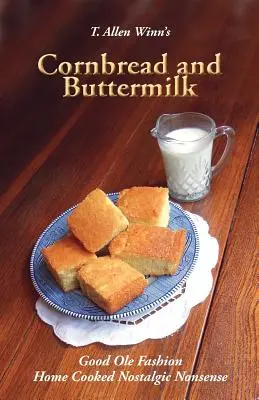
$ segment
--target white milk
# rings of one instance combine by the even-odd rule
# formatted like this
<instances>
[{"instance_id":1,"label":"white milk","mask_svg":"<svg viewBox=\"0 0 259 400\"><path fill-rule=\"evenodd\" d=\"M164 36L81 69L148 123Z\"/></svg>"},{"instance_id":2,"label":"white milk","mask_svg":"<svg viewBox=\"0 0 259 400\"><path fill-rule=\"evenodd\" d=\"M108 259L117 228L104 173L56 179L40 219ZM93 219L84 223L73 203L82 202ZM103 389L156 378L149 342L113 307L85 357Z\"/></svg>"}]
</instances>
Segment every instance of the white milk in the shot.
<instances>
[{"instance_id":1,"label":"white milk","mask_svg":"<svg viewBox=\"0 0 259 400\"><path fill-rule=\"evenodd\" d=\"M187 199L196 198L195 194L204 192L204 196L208 192L210 184L211 170L211 164L212 146L213 142L212 138L205 130L198 128L180 128L166 134L166 138L172 138L169 142L159 139L158 141L163 157L167 179L169 189L172 195L175 194L182 196ZM175 143L173 139L177 139Z\"/></svg>"}]
</instances>

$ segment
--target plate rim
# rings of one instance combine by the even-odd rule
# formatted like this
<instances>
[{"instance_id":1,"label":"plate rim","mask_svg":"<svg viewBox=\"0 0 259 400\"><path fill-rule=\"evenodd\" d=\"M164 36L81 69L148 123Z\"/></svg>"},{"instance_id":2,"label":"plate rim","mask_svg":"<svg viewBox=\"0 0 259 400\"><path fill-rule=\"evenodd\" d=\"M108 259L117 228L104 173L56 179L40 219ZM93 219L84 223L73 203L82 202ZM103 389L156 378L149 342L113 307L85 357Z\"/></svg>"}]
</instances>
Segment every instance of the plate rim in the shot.
<instances>
[{"instance_id":1,"label":"plate rim","mask_svg":"<svg viewBox=\"0 0 259 400\"><path fill-rule=\"evenodd\" d=\"M200 251L200 243L198 231L192 219L184 209L178 204L169 199L169 203L183 212L190 223L193 229L195 237L195 251L193 260L191 266L184 277L167 293L149 304L136 309L118 314L114 314L101 316L97 316L79 313L66 309L56 304L45 295L39 286L35 278L34 262L37 249L42 239L45 235L58 220L77 207L78 204L76 204L66 210L55 218L43 231L38 238L33 248L30 260L30 274L33 285L36 291L47 304L56 310L66 315L77 318L93 321L105 321L116 320L138 314L154 308L164 302L176 292L189 277L196 265ZM120 192L110 192L105 194L108 196L118 196Z\"/></svg>"}]
</instances>

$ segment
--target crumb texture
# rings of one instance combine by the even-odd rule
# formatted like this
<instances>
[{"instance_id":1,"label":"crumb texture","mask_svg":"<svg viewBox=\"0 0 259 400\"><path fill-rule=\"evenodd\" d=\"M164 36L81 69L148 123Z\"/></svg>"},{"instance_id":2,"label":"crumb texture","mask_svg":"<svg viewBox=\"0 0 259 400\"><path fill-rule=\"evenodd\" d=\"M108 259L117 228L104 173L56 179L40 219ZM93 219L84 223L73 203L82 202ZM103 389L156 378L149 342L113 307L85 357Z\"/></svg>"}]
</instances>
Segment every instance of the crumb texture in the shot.
<instances>
[{"instance_id":1,"label":"crumb texture","mask_svg":"<svg viewBox=\"0 0 259 400\"><path fill-rule=\"evenodd\" d=\"M120 192L117 204L125 216L128 218L129 222L136 223L145 223L147 224L166 227L168 225L169 217L168 189L161 187L132 187L132 188L124 190Z\"/></svg>"},{"instance_id":2,"label":"crumb texture","mask_svg":"<svg viewBox=\"0 0 259 400\"><path fill-rule=\"evenodd\" d=\"M113 313L117 311L142 293L147 284L144 275L133 268L126 263L119 259L107 256L105 257L99 257L98 260L80 269L78 273L78 277L83 293L87 295L92 301L109 313Z\"/></svg>"},{"instance_id":3,"label":"crumb texture","mask_svg":"<svg viewBox=\"0 0 259 400\"><path fill-rule=\"evenodd\" d=\"M109 247L109 251L111 255L119 258L125 261L145 275L149 274L155 276L166 275L175 273L179 265L184 250L186 239L186 231L184 230L172 231L167 228L138 224L133 224L129 226L128 230L117 236L111 243Z\"/></svg>"},{"instance_id":4,"label":"crumb texture","mask_svg":"<svg viewBox=\"0 0 259 400\"><path fill-rule=\"evenodd\" d=\"M68 224L71 231L82 243L87 250L94 253L100 250L106 245L117 235L122 231L126 229L128 225L128 221L119 208L114 205L112 201L108 198L104 192L99 189L95 189L81 202L68 218Z\"/></svg>"}]
</instances>

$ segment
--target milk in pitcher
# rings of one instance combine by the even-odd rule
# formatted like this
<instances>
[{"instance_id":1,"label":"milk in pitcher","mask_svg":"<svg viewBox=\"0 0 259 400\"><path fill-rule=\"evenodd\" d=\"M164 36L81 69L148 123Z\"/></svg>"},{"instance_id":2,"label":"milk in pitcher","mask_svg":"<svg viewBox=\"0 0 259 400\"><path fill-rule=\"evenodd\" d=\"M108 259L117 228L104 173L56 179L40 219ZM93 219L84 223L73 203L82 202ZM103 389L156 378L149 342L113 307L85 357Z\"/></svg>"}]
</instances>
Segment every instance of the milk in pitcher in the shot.
<instances>
[{"instance_id":1,"label":"milk in pitcher","mask_svg":"<svg viewBox=\"0 0 259 400\"><path fill-rule=\"evenodd\" d=\"M171 194L177 193L177 196L182 195L184 200L187 196L189 201L193 196L196 197L198 192L201 196L205 196L209 190L211 174L211 158L213 142L206 131L200 128L192 127L187 127L174 130L165 135L164 140L158 140L161 152L163 157L169 190Z\"/></svg>"}]
</instances>

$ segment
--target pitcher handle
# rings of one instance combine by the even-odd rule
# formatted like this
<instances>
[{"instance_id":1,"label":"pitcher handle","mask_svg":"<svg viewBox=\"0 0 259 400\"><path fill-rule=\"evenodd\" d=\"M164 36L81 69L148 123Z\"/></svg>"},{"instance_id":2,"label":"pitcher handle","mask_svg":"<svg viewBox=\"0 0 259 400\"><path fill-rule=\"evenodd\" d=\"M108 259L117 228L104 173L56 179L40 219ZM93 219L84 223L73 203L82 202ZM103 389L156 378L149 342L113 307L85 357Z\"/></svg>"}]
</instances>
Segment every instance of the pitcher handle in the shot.
<instances>
[{"instance_id":1,"label":"pitcher handle","mask_svg":"<svg viewBox=\"0 0 259 400\"><path fill-rule=\"evenodd\" d=\"M224 150L222 155L216 165L212 166L212 176L215 176L222 168L225 164L230 154L233 145L235 134L235 133L234 129L229 126L222 126L217 128L216 129L216 134L214 138L214 140L222 136L226 136L227 138L227 142Z\"/></svg>"}]
</instances>

